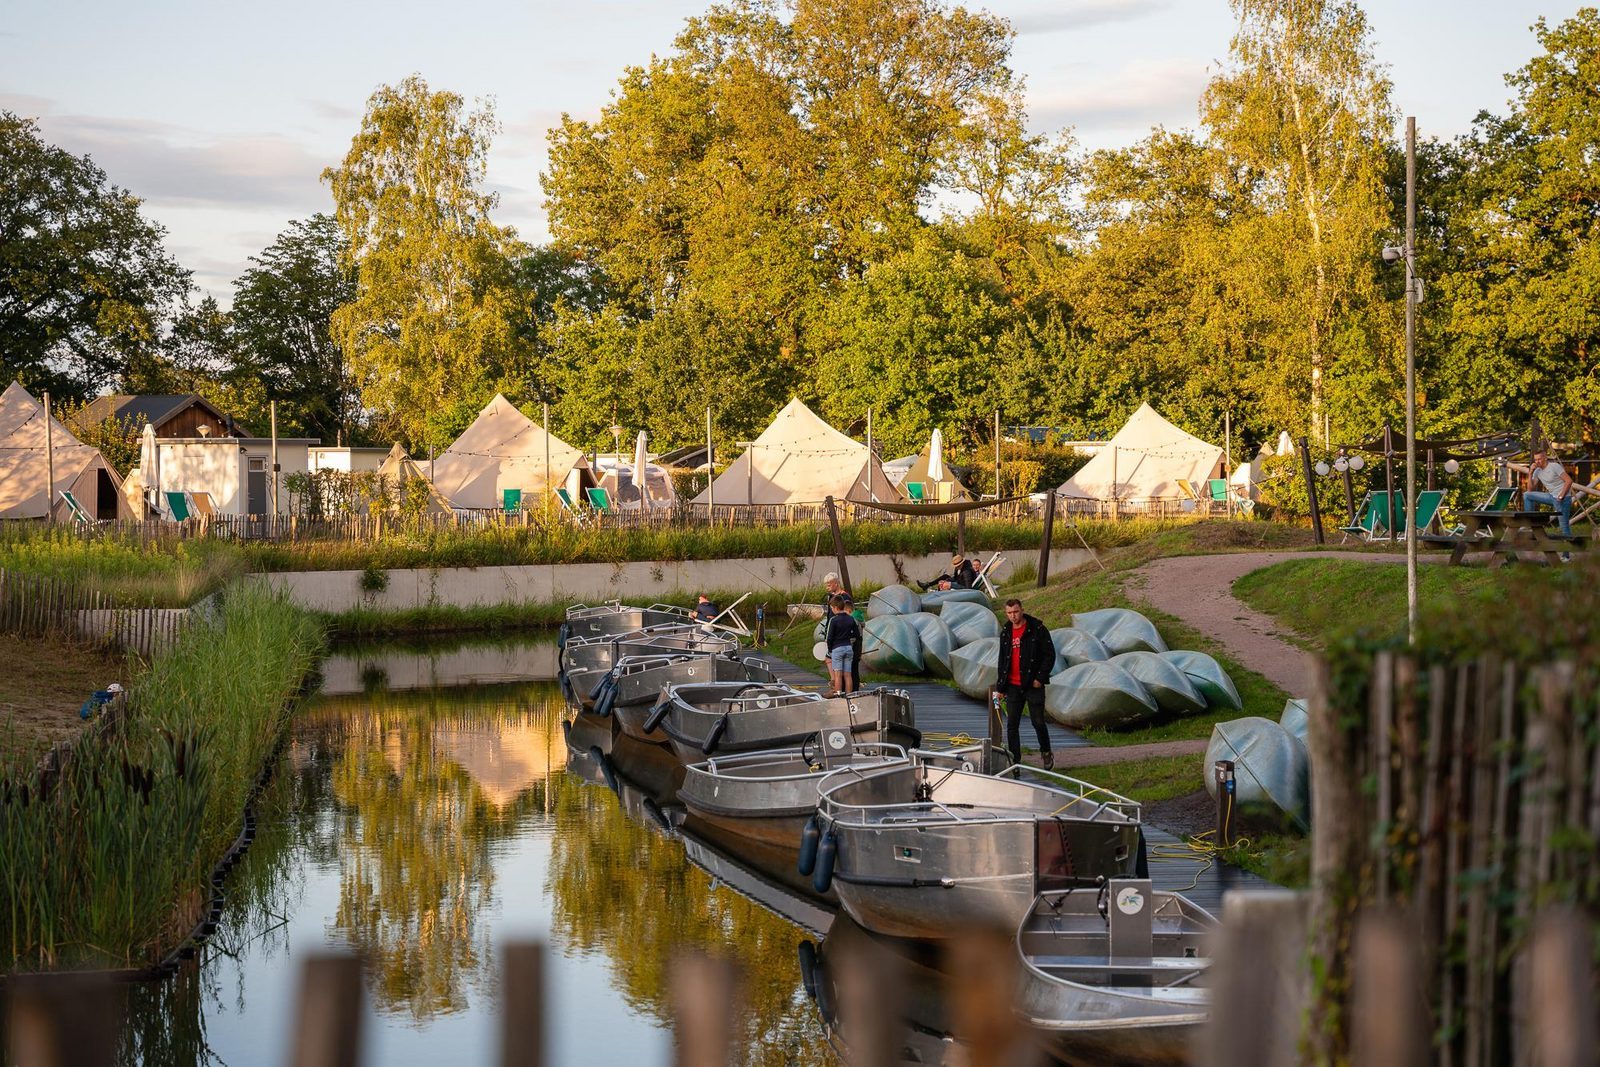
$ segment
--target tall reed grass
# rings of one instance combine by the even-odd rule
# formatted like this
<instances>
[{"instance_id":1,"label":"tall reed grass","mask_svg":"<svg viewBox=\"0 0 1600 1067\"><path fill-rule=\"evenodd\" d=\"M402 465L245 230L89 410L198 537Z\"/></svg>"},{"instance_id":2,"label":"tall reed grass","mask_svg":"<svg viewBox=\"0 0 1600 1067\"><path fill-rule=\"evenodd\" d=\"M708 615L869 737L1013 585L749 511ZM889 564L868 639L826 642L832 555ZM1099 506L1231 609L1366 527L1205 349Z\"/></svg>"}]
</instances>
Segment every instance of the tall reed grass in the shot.
<instances>
[{"instance_id":1,"label":"tall reed grass","mask_svg":"<svg viewBox=\"0 0 1600 1067\"><path fill-rule=\"evenodd\" d=\"M244 583L226 592L216 621L195 624L135 682L127 715L115 728L86 733L54 780L41 783L30 766L0 767L0 949L6 969L146 965L186 932L207 892L207 874L237 832L242 805L261 767L284 733L292 698L320 653L323 635L309 616L262 589Z\"/></svg>"},{"instance_id":2,"label":"tall reed grass","mask_svg":"<svg viewBox=\"0 0 1600 1067\"><path fill-rule=\"evenodd\" d=\"M247 569L247 562L234 545L204 538L142 538L131 531L119 532L115 528L87 537L68 527L0 522L0 569L75 581L125 606L183 607L216 590Z\"/></svg>"}]
</instances>

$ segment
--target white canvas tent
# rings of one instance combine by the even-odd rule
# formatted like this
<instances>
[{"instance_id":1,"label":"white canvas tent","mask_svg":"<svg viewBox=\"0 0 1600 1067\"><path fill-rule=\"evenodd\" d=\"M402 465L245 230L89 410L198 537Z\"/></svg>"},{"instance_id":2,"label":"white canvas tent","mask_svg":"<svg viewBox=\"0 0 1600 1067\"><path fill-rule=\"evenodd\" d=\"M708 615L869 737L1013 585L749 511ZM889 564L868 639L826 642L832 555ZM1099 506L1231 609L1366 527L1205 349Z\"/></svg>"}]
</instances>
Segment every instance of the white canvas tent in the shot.
<instances>
[{"instance_id":1,"label":"white canvas tent","mask_svg":"<svg viewBox=\"0 0 1600 1067\"><path fill-rule=\"evenodd\" d=\"M821 503L828 495L838 500L897 502L902 499L866 446L834 429L797 399L790 400L760 437L691 503L705 505L713 498L718 505L780 505Z\"/></svg>"},{"instance_id":2,"label":"white canvas tent","mask_svg":"<svg viewBox=\"0 0 1600 1067\"><path fill-rule=\"evenodd\" d=\"M0 519L43 518L50 512L58 519L68 518L68 510L58 494L68 490L92 518L132 518L132 511L122 492L122 481L98 450L80 442L59 421L51 417L50 450L53 456L54 486L46 488L49 479L44 408L20 383L14 382L0 395Z\"/></svg>"},{"instance_id":3,"label":"white canvas tent","mask_svg":"<svg viewBox=\"0 0 1600 1067\"><path fill-rule=\"evenodd\" d=\"M1132 501L1182 497L1178 479L1188 479L1198 491L1208 479L1220 477L1224 451L1174 426L1147 404L1142 404L1104 448L1057 490L1067 498Z\"/></svg>"},{"instance_id":4,"label":"white canvas tent","mask_svg":"<svg viewBox=\"0 0 1600 1067\"><path fill-rule=\"evenodd\" d=\"M430 482L421 466L396 441L376 472L385 481L391 491L398 492L401 486L411 482L420 481L428 486L428 500L425 512L431 514L448 514L451 510L449 503Z\"/></svg>"},{"instance_id":5,"label":"white canvas tent","mask_svg":"<svg viewBox=\"0 0 1600 1067\"><path fill-rule=\"evenodd\" d=\"M908 483L921 483L924 487L924 501L936 503L950 503L970 500L971 496L963 484L954 475L945 457L941 432L936 429L930 437L929 442L914 459L899 483L903 489Z\"/></svg>"},{"instance_id":6,"label":"white canvas tent","mask_svg":"<svg viewBox=\"0 0 1600 1067\"><path fill-rule=\"evenodd\" d=\"M582 486L589 467L582 452L539 427L498 393L457 441L433 462L433 483L436 490L457 509L502 509L505 490L520 490L525 508L556 487L565 486L575 494Z\"/></svg>"},{"instance_id":7,"label":"white canvas tent","mask_svg":"<svg viewBox=\"0 0 1600 1067\"><path fill-rule=\"evenodd\" d=\"M1248 499L1253 501L1258 499L1259 487L1264 475L1264 460L1273 457L1273 453L1264 446L1254 459L1236 468L1230 476L1231 489L1236 499Z\"/></svg>"}]
</instances>

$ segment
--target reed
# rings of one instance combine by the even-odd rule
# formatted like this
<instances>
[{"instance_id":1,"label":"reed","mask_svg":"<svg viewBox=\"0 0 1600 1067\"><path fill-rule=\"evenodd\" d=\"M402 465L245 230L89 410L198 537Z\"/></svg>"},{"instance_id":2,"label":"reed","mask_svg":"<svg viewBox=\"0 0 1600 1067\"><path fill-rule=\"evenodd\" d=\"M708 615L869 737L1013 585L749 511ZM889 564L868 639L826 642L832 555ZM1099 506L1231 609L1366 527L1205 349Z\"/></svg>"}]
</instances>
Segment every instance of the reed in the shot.
<instances>
[{"instance_id":1,"label":"reed","mask_svg":"<svg viewBox=\"0 0 1600 1067\"><path fill-rule=\"evenodd\" d=\"M285 729L290 701L320 652L322 636L310 617L263 590L243 585L225 594L217 621L197 623L136 682L127 715L111 728L87 731L55 775L41 779L30 766L0 767L0 946L8 970L148 964L186 932L206 891L209 869L237 832L240 813L251 784Z\"/></svg>"}]
</instances>

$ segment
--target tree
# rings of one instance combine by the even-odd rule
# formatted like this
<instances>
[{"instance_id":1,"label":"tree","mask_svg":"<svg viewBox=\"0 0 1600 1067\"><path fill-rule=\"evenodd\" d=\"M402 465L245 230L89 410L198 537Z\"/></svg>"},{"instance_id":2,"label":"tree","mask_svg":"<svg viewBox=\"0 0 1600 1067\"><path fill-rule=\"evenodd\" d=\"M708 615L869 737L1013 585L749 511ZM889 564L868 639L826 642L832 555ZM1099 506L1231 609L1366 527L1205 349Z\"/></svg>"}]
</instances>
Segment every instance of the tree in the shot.
<instances>
[{"instance_id":1,"label":"tree","mask_svg":"<svg viewBox=\"0 0 1600 1067\"><path fill-rule=\"evenodd\" d=\"M187 298L177 311L154 353L127 366L117 385L123 392L137 394L198 394L253 432L265 432L268 415L268 395L263 376L238 350L229 314L222 311L214 297L207 296L192 305Z\"/></svg>"},{"instance_id":2,"label":"tree","mask_svg":"<svg viewBox=\"0 0 1600 1067\"><path fill-rule=\"evenodd\" d=\"M87 157L79 157L44 142L34 121L0 111L0 262L0 382L18 378L35 391L48 390L63 398L86 398L114 380L127 360L155 345L164 316L189 287L189 275L169 257L163 246L164 229L143 217L138 198L108 182L105 174Z\"/></svg>"},{"instance_id":3,"label":"tree","mask_svg":"<svg viewBox=\"0 0 1600 1067\"><path fill-rule=\"evenodd\" d=\"M1331 339L1346 326L1346 318L1374 296L1373 256L1389 223L1381 182L1385 143L1394 125L1387 82L1374 59L1365 15L1353 0L1231 0L1240 25L1231 45L1232 69L1212 81L1202 102L1205 121L1228 167L1246 176L1261 214L1251 235L1255 243L1239 250L1282 266L1258 298L1280 306L1282 331L1274 340L1280 368L1308 403L1310 419L1289 421L1292 412L1280 408L1272 414L1290 424L1321 426Z\"/></svg>"},{"instance_id":4,"label":"tree","mask_svg":"<svg viewBox=\"0 0 1600 1067\"><path fill-rule=\"evenodd\" d=\"M371 96L363 121L341 166L324 171L336 201L336 219L349 245L348 262L357 272L356 297L331 315L331 332L382 431L403 435L414 445L444 443L427 437L429 413L492 389L523 392L532 373L529 347L518 327L528 319L527 295L514 284L513 263L525 250L512 231L495 225L488 217L498 198L483 189L487 154L496 125L490 107L466 114L460 96L432 90L415 74L397 86L383 86Z\"/></svg>"},{"instance_id":5,"label":"tree","mask_svg":"<svg viewBox=\"0 0 1600 1067\"><path fill-rule=\"evenodd\" d=\"M264 383L268 399L277 401L280 433L351 442L360 422L359 396L342 351L331 335L330 324L335 310L357 298L357 288L344 237L331 217L318 213L307 220L294 222L251 262L255 265L236 281L231 327L235 349Z\"/></svg>"}]
</instances>

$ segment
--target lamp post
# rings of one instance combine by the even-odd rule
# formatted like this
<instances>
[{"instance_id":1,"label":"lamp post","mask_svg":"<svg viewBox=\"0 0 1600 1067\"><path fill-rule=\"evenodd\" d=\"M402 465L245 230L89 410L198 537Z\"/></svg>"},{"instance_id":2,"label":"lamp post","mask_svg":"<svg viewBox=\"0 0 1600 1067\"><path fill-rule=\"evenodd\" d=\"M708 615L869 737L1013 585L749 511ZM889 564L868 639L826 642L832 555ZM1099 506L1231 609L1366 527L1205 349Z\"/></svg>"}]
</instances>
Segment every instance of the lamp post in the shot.
<instances>
[{"instance_id":1,"label":"lamp post","mask_svg":"<svg viewBox=\"0 0 1600 1067\"><path fill-rule=\"evenodd\" d=\"M1406 528L1408 641L1415 645L1418 613L1418 548L1415 524L1416 492L1416 457L1415 325L1421 285L1415 269L1415 147L1416 125L1414 116L1406 119L1406 224L1404 245L1383 248L1384 262L1392 263L1403 259L1405 267L1405 300L1406 357L1405 364L1406 427Z\"/></svg>"}]
</instances>

